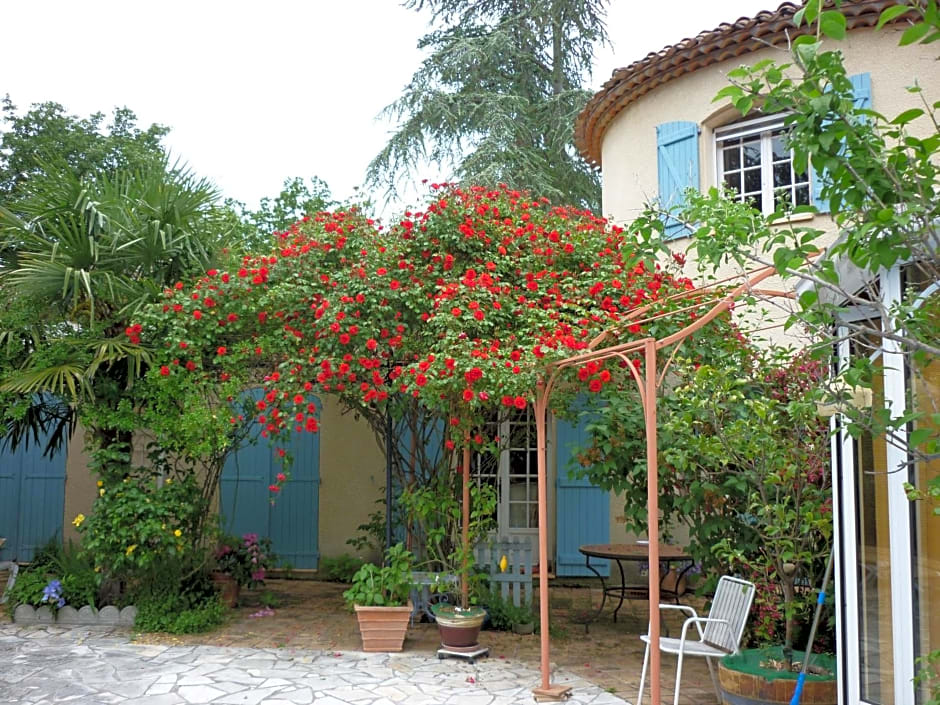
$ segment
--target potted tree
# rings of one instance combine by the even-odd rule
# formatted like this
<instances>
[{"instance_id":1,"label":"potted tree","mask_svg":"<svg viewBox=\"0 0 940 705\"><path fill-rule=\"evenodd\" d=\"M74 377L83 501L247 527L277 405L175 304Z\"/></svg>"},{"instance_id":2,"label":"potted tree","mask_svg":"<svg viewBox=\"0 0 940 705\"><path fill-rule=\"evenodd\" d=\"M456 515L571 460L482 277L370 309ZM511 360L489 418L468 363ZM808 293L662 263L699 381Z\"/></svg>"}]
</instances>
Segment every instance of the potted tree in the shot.
<instances>
[{"instance_id":1,"label":"potted tree","mask_svg":"<svg viewBox=\"0 0 940 705\"><path fill-rule=\"evenodd\" d=\"M363 644L363 650L367 652L380 652L401 651L413 609L409 596L413 586L411 575L414 556L399 543L386 551L385 565L379 566L373 563L366 563L355 573L351 587L343 593L345 600L356 612Z\"/></svg>"},{"instance_id":2,"label":"potted tree","mask_svg":"<svg viewBox=\"0 0 940 705\"><path fill-rule=\"evenodd\" d=\"M816 399L825 368L807 357L779 357L777 351L752 351L740 368L728 369L702 365L674 389L674 415L667 423L674 444L682 436L682 451L669 454L681 471L692 471L688 487L705 486L722 489L723 514L726 524L716 542L716 532L701 537L701 544L710 543L710 555L726 569L752 580L758 586L751 623L751 641L758 647L724 658L719 667L719 684L726 702L775 703L790 702L805 655L796 648L805 645L804 626L808 627L832 543L831 491L827 424L817 416ZM834 659L810 654L810 666L801 701L820 704L836 702Z\"/></svg>"},{"instance_id":3,"label":"potted tree","mask_svg":"<svg viewBox=\"0 0 940 705\"><path fill-rule=\"evenodd\" d=\"M425 485L406 488L399 500L411 524L423 538L425 566L440 577L429 585L432 592L438 592L438 601L430 608L439 629L441 640L439 656L458 655L472 659L488 650L479 646L478 635L486 616L485 610L475 604L485 582L485 577L474 570L475 562L474 547L496 528L494 517L497 500L495 490L489 486L463 482L460 475L451 471L438 473ZM460 597L450 595L454 583L449 577L459 575ZM451 468L457 462L449 457L446 461ZM463 483L466 483L466 495L461 496Z\"/></svg>"}]
</instances>

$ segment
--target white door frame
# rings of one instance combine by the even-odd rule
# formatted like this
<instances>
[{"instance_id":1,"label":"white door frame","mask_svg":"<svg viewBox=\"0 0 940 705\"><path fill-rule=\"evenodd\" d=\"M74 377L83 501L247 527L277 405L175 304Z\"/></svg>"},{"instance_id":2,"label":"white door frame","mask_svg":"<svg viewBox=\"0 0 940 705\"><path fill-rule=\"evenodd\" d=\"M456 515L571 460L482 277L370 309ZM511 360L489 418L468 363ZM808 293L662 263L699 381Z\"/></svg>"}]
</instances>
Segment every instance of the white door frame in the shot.
<instances>
[{"instance_id":1,"label":"white door frame","mask_svg":"<svg viewBox=\"0 0 940 705\"><path fill-rule=\"evenodd\" d=\"M886 443L888 518L893 659L893 705L914 705L914 667L913 610L913 577L911 559L911 504L904 489L904 483L910 480L907 451L902 447L906 444L907 430L897 429L897 442ZM842 651L839 701L851 704L870 702L861 699L859 685L860 666L859 657L858 592L857 570L856 444L842 424L832 444L840 465L832 475L837 518L835 537L841 576L836 588L837 629ZM882 338L882 359L885 403L894 418L906 413L906 371L897 341ZM891 270L880 272L882 302L887 310L902 297L900 267ZM838 369L844 369L849 360L849 343L845 339L846 328L839 328Z\"/></svg>"}]
</instances>

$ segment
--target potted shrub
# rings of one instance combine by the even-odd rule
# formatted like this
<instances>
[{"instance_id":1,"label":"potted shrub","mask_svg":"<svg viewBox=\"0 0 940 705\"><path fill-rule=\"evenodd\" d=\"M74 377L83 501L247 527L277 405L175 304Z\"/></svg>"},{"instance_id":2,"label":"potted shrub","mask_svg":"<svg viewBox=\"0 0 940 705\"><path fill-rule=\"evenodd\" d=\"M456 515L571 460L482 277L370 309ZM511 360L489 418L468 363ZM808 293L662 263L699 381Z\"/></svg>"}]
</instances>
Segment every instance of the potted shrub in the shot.
<instances>
[{"instance_id":1,"label":"potted shrub","mask_svg":"<svg viewBox=\"0 0 940 705\"><path fill-rule=\"evenodd\" d=\"M212 579L220 593L223 603L230 607L237 605L241 587L253 588L264 584L264 580L274 558L271 548L270 538L260 538L254 533L246 533L241 539L231 536L222 536L214 555L215 567L212 573Z\"/></svg>"},{"instance_id":2,"label":"potted shrub","mask_svg":"<svg viewBox=\"0 0 940 705\"><path fill-rule=\"evenodd\" d=\"M454 473L436 476L429 484L407 488L402 494L399 501L409 519L424 538L425 566L443 576L430 585L431 592L449 592L454 588L449 576L460 575L460 605L455 598L448 602L439 602L431 606L431 611L438 625L443 653L464 654L486 652L478 645L478 636L487 612L476 604L485 586L486 576L474 570L476 561L472 547L485 539L488 533L496 528L494 518L497 501L495 491L491 486L472 484L469 488L471 507L467 547L462 542L462 513L459 477Z\"/></svg>"},{"instance_id":3,"label":"potted shrub","mask_svg":"<svg viewBox=\"0 0 940 705\"><path fill-rule=\"evenodd\" d=\"M351 587L343 593L345 600L356 612L363 644L363 650L367 652L380 652L401 651L413 608L409 598L413 583L411 577L414 557L400 542L387 551L384 567L367 562L354 574Z\"/></svg>"},{"instance_id":4,"label":"potted shrub","mask_svg":"<svg viewBox=\"0 0 940 705\"><path fill-rule=\"evenodd\" d=\"M689 486L722 487L723 528L698 538L701 544L710 543L710 555L722 565L718 570L741 574L755 583L757 590L750 622L751 640L758 647L724 659L719 665L719 684L726 702L774 703L791 701L803 656L796 648L806 644L803 628L809 625L832 544L831 485L827 423L818 417L815 403L824 369L820 364L803 356L793 359L777 357L775 352L753 350L742 367L727 369L703 365L674 390L675 405L683 411L665 425L678 438L681 424L687 424L682 453L672 451L671 458L696 474ZM802 702L836 703L834 661L811 653L810 669Z\"/></svg>"}]
</instances>

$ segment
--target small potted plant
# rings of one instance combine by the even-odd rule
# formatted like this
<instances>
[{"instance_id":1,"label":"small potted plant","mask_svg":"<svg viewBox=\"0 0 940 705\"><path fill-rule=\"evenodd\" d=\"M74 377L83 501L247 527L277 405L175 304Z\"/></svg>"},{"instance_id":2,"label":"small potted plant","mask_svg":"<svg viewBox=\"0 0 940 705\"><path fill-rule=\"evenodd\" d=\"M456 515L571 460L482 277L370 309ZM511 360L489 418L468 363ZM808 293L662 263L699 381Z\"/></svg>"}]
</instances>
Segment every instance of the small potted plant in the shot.
<instances>
[{"instance_id":1,"label":"small potted plant","mask_svg":"<svg viewBox=\"0 0 940 705\"><path fill-rule=\"evenodd\" d=\"M363 644L363 650L367 652L380 652L401 651L413 609L409 596L414 585L411 577L414 556L399 543L387 550L385 564L380 566L367 562L354 574L351 587L343 593L345 600L356 612Z\"/></svg>"},{"instance_id":2,"label":"small potted plant","mask_svg":"<svg viewBox=\"0 0 940 705\"><path fill-rule=\"evenodd\" d=\"M231 536L222 536L214 554L215 568L212 573L212 578L220 592L223 602L231 608L237 605L241 586L251 588L263 585L268 570L274 559L269 538L260 538L254 533L246 533L241 539Z\"/></svg>"}]
</instances>

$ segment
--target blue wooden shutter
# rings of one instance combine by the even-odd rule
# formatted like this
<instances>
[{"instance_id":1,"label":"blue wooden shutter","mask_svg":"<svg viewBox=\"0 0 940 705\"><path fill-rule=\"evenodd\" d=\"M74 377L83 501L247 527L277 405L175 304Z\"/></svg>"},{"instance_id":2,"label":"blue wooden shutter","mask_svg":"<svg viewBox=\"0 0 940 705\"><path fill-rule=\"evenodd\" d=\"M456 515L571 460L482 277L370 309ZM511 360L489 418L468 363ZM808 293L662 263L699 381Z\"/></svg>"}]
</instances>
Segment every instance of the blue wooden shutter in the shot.
<instances>
[{"instance_id":1,"label":"blue wooden shutter","mask_svg":"<svg viewBox=\"0 0 940 705\"><path fill-rule=\"evenodd\" d=\"M291 434L288 449L292 457L290 477L272 506L268 487L283 468L267 438L260 437L260 426L253 424L251 436L227 457L220 482L220 510L224 531L239 536L251 532L270 539L278 558L299 569L316 569L318 565L319 451L319 433L295 432ZM254 389L246 393L257 401L264 394L263 389ZM322 405L315 397L309 397L315 403L319 414Z\"/></svg>"},{"instance_id":2,"label":"blue wooden shutter","mask_svg":"<svg viewBox=\"0 0 940 705\"><path fill-rule=\"evenodd\" d=\"M609 542L609 517L610 497L608 492L593 485L586 478L575 478L578 466L576 454L590 447L591 438L585 427L589 421L583 415L575 425L559 419L555 423L556 433L556 576L589 576L594 574L585 566L585 557L577 551L580 545ZM609 575L609 563L596 560L594 564L603 575Z\"/></svg>"},{"instance_id":3,"label":"blue wooden shutter","mask_svg":"<svg viewBox=\"0 0 940 705\"><path fill-rule=\"evenodd\" d=\"M870 73L863 73L848 77L853 86L853 104L856 109L872 109ZM826 179L825 170L813 170L812 177L812 183L813 201L818 211L822 213L830 212L829 201L821 197L821 192Z\"/></svg>"},{"instance_id":4,"label":"blue wooden shutter","mask_svg":"<svg viewBox=\"0 0 940 705\"><path fill-rule=\"evenodd\" d=\"M270 534L275 552L280 560L288 562L294 567L302 569L317 569L319 556L318 541L320 432L312 433L304 431L291 433L288 450L292 460L290 476L273 505L268 502L270 517ZM283 471L279 460L270 455L272 459L272 468L269 484L274 482L276 473ZM316 417L320 418L321 404L317 397L308 396L307 401L316 404ZM269 496L266 489L263 497Z\"/></svg>"},{"instance_id":5,"label":"blue wooden shutter","mask_svg":"<svg viewBox=\"0 0 940 705\"><path fill-rule=\"evenodd\" d=\"M698 126L695 122L675 121L656 126L659 198L659 205L663 210L674 211L684 204L684 191L688 188L699 188L699 173ZM687 229L678 221L673 218L665 217L665 238L671 239L687 235Z\"/></svg>"},{"instance_id":6,"label":"blue wooden shutter","mask_svg":"<svg viewBox=\"0 0 940 705\"><path fill-rule=\"evenodd\" d=\"M38 442L20 446L15 452L4 452L0 457L0 536L7 538L7 544L0 551L0 560L31 561L38 549L54 538L62 539L67 450L63 447L51 457L44 457L43 453L48 437L42 434Z\"/></svg>"}]
</instances>

